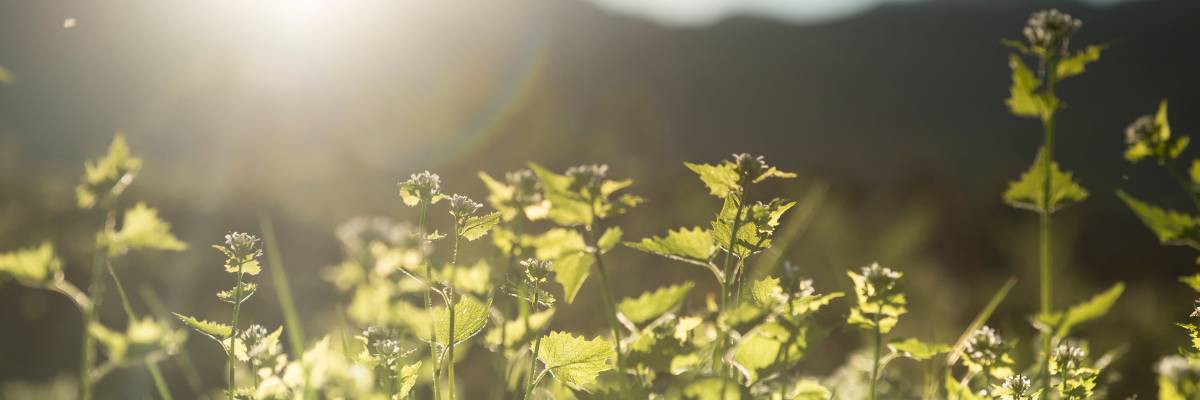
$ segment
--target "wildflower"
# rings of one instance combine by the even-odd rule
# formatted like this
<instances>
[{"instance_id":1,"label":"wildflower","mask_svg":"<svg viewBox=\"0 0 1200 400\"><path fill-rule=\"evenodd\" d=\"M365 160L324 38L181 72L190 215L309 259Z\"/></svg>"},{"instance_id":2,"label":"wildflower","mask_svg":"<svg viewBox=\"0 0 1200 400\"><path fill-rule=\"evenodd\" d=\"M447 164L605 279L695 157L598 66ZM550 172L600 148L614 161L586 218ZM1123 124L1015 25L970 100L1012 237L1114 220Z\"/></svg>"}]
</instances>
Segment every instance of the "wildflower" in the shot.
<instances>
[{"instance_id":1,"label":"wildflower","mask_svg":"<svg viewBox=\"0 0 1200 400\"><path fill-rule=\"evenodd\" d=\"M261 250L259 247L260 239L252 234L235 232L232 232L225 235L225 248L234 255L243 256L256 256L261 255Z\"/></svg>"},{"instance_id":2,"label":"wildflower","mask_svg":"<svg viewBox=\"0 0 1200 400\"><path fill-rule=\"evenodd\" d=\"M245 346L246 356L260 364L274 360L278 355L282 353L282 348L278 340L278 336L274 333L268 332L266 328L257 324L253 324L241 333L241 339Z\"/></svg>"},{"instance_id":3,"label":"wildflower","mask_svg":"<svg viewBox=\"0 0 1200 400\"><path fill-rule=\"evenodd\" d=\"M1195 306L1195 307L1193 311L1190 315L1190 317L1200 317L1200 299L1198 299L1194 302Z\"/></svg>"},{"instance_id":4,"label":"wildflower","mask_svg":"<svg viewBox=\"0 0 1200 400\"><path fill-rule=\"evenodd\" d=\"M528 169L509 172L505 174L506 183L514 189L512 200L520 206L531 205L541 203L543 198L540 182L533 171Z\"/></svg>"},{"instance_id":5,"label":"wildflower","mask_svg":"<svg viewBox=\"0 0 1200 400\"><path fill-rule=\"evenodd\" d=\"M606 164L591 164L587 165L580 165L566 169L566 176L570 179L569 190L576 192L581 192L585 191L594 192L600 185L607 175L608 167Z\"/></svg>"},{"instance_id":6,"label":"wildflower","mask_svg":"<svg viewBox=\"0 0 1200 400\"><path fill-rule=\"evenodd\" d=\"M1069 37L1083 25L1081 21L1056 9L1037 11L1031 15L1023 32L1033 49L1040 54L1047 57L1054 57L1066 54Z\"/></svg>"},{"instance_id":7,"label":"wildflower","mask_svg":"<svg viewBox=\"0 0 1200 400\"><path fill-rule=\"evenodd\" d=\"M389 370L403 357L404 353L399 340L397 340L398 332L393 328L382 327L376 326L369 326L359 338L365 342L365 350L367 354Z\"/></svg>"},{"instance_id":8,"label":"wildflower","mask_svg":"<svg viewBox=\"0 0 1200 400\"><path fill-rule=\"evenodd\" d=\"M482 205L466 196L458 194L455 194L450 197L450 214L460 219L472 215L480 209Z\"/></svg>"},{"instance_id":9,"label":"wildflower","mask_svg":"<svg viewBox=\"0 0 1200 400\"><path fill-rule=\"evenodd\" d=\"M881 267L878 263L874 263L866 267L862 267L861 274L866 284L866 291L869 297L873 299L885 299L893 294L897 291L897 284L902 274L885 267Z\"/></svg>"},{"instance_id":10,"label":"wildflower","mask_svg":"<svg viewBox=\"0 0 1200 400\"><path fill-rule=\"evenodd\" d=\"M1011 375L1005 379L1001 385L1001 389L998 393L1006 395L1006 398L1014 399L1028 398L1032 396L1034 391L1032 381L1027 377L1023 375Z\"/></svg>"},{"instance_id":11,"label":"wildflower","mask_svg":"<svg viewBox=\"0 0 1200 400\"><path fill-rule=\"evenodd\" d=\"M1002 339L995 330L987 326L983 326L974 333L969 340L965 348L965 354L969 362L984 367L990 367L1002 363L1004 355L1007 349L1005 344Z\"/></svg>"},{"instance_id":12,"label":"wildflower","mask_svg":"<svg viewBox=\"0 0 1200 400\"><path fill-rule=\"evenodd\" d=\"M1160 127L1154 120L1154 116L1146 115L1138 118L1126 128L1125 134L1127 144L1146 143L1150 145L1154 145L1158 143Z\"/></svg>"},{"instance_id":13,"label":"wildflower","mask_svg":"<svg viewBox=\"0 0 1200 400\"><path fill-rule=\"evenodd\" d=\"M753 156L747 153L733 154L733 163L736 171L743 182L747 182L755 180L769 169L763 156Z\"/></svg>"},{"instance_id":14,"label":"wildflower","mask_svg":"<svg viewBox=\"0 0 1200 400\"><path fill-rule=\"evenodd\" d=\"M429 204L437 201L441 196L440 185L441 181L439 176L428 171L423 172L410 175L409 179L399 184L400 188L400 195L407 206L415 206L422 203Z\"/></svg>"},{"instance_id":15,"label":"wildflower","mask_svg":"<svg viewBox=\"0 0 1200 400\"><path fill-rule=\"evenodd\" d=\"M538 284L547 282L549 276L552 271L553 262L534 258L529 258L520 262L520 265L525 268L526 277L530 283Z\"/></svg>"}]
</instances>

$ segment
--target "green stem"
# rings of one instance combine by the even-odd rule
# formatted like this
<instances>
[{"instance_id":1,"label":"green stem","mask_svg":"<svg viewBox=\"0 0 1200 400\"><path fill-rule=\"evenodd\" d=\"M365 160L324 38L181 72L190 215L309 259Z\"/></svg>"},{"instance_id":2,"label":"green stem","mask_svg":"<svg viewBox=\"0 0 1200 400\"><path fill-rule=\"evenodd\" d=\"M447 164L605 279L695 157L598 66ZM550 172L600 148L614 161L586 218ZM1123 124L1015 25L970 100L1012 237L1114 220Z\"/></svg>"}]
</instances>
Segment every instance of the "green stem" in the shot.
<instances>
[{"instance_id":1,"label":"green stem","mask_svg":"<svg viewBox=\"0 0 1200 400\"><path fill-rule=\"evenodd\" d=\"M727 303L730 293L730 285L734 283L730 268L732 257L736 250L737 245L736 241L737 237L737 232L740 227L741 219L741 215L744 208L744 193L739 193L737 197L738 206L731 227L731 232L727 250L723 262L722 271L724 279L721 283L721 299L717 317L719 321L726 311ZM713 371L719 371L720 376L726 377L726 366L724 365L723 358L724 349L728 336L725 329L718 329L718 337L715 345L713 357Z\"/></svg>"},{"instance_id":2,"label":"green stem","mask_svg":"<svg viewBox=\"0 0 1200 400\"><path fill-rule=\"evenodd\" d=\"M448 311L449 329L447 341L448 352L447 361L448 375L447 379L449 398L451 400L455 399L455 348L454 333L455 329L454 294L453 280L457 272L457 257L459 252L460 240L461 236L460 227L457 217L454 220L454 229L455 235L451 260L450 276L446 277L448 286L446 299Z\"/></svg>"},{"instance_id":3,"label":"green stem","mask_svg":"<svg viewBox=\"0 0 1200 400\"><path fill-rule=\"evenodd\" d=\"M239 332L239 327L240 308L242 300L242 292L244 265L244 261L239 259L236 283L234 290L234 297L232 321L231 325L232 329L230 339L230 346L228 352L228 394L230 398L233 398L236 387L235 367L236 363L236 345Z\"/></svg>"},{"instance_id":4,"label":"green stem","mask_svg":"<svg viewBox=\"0 0 1200 400\"><path fill-rule=\"evenodd\" d=\"M528 399L533 387L533 382L536 370L537 359L540 349L541 336L538 335L534 343L533 350L531 354L530 369L529 374L526 379L528 383L527 384L523 399ZM533 308L536 313L540 291L536 283L534 285ZM526 332L537 335L537 333L533 333L529 329L530 324L528 314L525 319Z\"/></svg>"},{"instance_id":5,"label":"green stem","mask_svg":"<svg viewBox=\"0 0 1200 400\"><path fill-rule=\"evenodd\" d=\"M593 250L597 268L603 286L602 295L603 301L605 305L607 321L613 336L617 370L619 378L623 384L627 384L623 369L624 363L621 348L622 337L616 315L616 307L613 294L613 291L598 243L595 232L599 226L591 226L586 229L588 237L589 245Z\"/></svg>"},{"instance_id":6,"label":"green stem","mask_svg":"<svg viewBox=\"0 0 1200 400\"><path fill-rule=\"evenodd\" d=\"M169 390L169 388L165 380L162 375L161 371L155 362L147 362L146 366L153 380L159 395L162 400L174 400Z\"/></svg>"},{"instance_id":7,"label":"green stem","mask_svg":"<svg viewBox=\"0 0 1200 400\"><path fill-rule=\"evenodd\" d=\"M433 368L432 385L433 383L433 399L440 399L440 390L439 379L440 371L436 346L436 335L435 324L430 291L433 291L432 266L428 261L424 261L426 272L426 283L429 287L423 293L423 298L426 310L429 316L429 341L431 354L430 355ZM426 199L421 199L420 206L418 228L419 240L423 245L426 239L425 228L425 223L427 208L429 201Z\"/></svg>"},{"instance_id":8,"label":"green stem","mask_svg":"<svg viewBox=\"0 0 1200 400\"><path fill-rule=\"evenodd\" d=\"M1043 148L1045 152L1041 165L1043 177L1042 206L1039 213L1040 269L1040 303L1041 313L1048 315L1053 311L1052 290L1053 286L1051 246L1052 180L1053 174L1055 115L1055 110L1050 110L1043 118L1044 143ZM1049 368L1049 357L1052 345L1052 336L1044 333L1042 340L1043 360L1042 370L1044 391L1048 394L1050 389ZM1054 96L1057 77L1057 60L1052 57L1045 62L1046 70L1042 72L1046 80L1046 91L1050 96Z\"/></svg>"},{"instance_id":9,"label":"green stem","mask_svg":"<svg viewBox=\"0 0 1200 400\"><path fill-rule=\"evenodd\" d=\"M278 247L272 222L265 216L260 219L260 227L263 234L267 264L271 274L278 300L282 308L286 333L288 337L289 348L294 356L298 356L304 352L304 335L301 321L298 314L284 267L281 253Z\"/></svg>"},{"instance_id":10,"label":"green stem","mask_svg":"<svg viewBox=\"0 0 1200 400\"><path fill-rule=\"evenodd\" d=\"M91 284L89 285L88 296L91 300L90 306L86 308L83 317L83 338L81 347L79 388L78 393L79 400L92 400L92 371L96 356L95 341L89 331L91 325L98 321L98 312L102 303L105 286L105 281L102 277L104 266L107 262L107 250L103 244L97 241L95 249L91 278ZM108 232L114 229L115 223L115 213L110 205L106 210L106 217L102 232Z\"/></svg>"},{"instance_id":11,"label":"green stem","mask_svg":"<svg viewBox=\"0 0 1200 400\"><path fill-rule=\"evenodd\" d=\"M880 313L875 313L873 318L875 327L874 354L874 359L872 371L870 379L870 400L876 400L877 385L879 374L881 354L882 344L882 333L879 325Z\"/></svg>"},{"instance_id":12,"label":"green stem","mask_svg":"<svg viewBox=\"0 0 1200 400\"><path fill-rule=\"evenodd\" d=\"M1167 168L1169 172L1183 190L1187 192L1189 198L1197 210L1200 210L1200 194L1187 176L1182 173L1178 166L1174 161L1175 160L1163 160L1162 164Z\"/></svg>"}]
</instances>

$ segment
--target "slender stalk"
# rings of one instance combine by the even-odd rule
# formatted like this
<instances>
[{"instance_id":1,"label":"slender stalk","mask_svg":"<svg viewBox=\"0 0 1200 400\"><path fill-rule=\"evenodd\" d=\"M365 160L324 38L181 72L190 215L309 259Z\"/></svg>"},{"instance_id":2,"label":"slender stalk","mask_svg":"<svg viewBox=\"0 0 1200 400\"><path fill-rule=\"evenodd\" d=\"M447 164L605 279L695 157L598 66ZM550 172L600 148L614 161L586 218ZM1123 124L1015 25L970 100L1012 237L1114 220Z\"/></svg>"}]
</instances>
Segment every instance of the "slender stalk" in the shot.
<instances>
[{"instance_id":1,"label":"slender stalk","mask_svg":"<svg viewBox=\"0 0 1200 400\"><path fill-rule=\"evenodd\" d=\"M155 362L146 362L146 366L153 380L159 395L162 400L174 400L169 390L169 388L165 380L162 375L161 371Z\"/></svg>"},{"instance_id":2,"label":"slender stalk","mask_svg":"<svg viewBox=\"0 0 1200 400\"><path fill-rule=\"evenodd\" d=\"M268 267L275 287L278 300L282 308L286 333L288 337L289 348L295 357L303 353L304 341L303 327L298 314L283 264L282 256L277 244L272 221L265 216L260 219L260 228L263 233L265 253Z\"/></svg>"},{"instance_id":3,"label":"slender stalk","mask_svg":"<svg viewBox=\"0 0 1200 400\"><path fill-rule=\"evenodd\" d=\"M423 293L423 297L426 310L429 316L430 355L433 366L433 374L432 378L433 388L433 399L440 399L440 386L438 381L440 373L436 344L436 335L431 296L432 284L432 267L427 260L425 263L426 269L426 282L429 287ZM423 246L426 239L425 228L425 222L428 204L428 200L422 199L420 204L418 228L419 239Z\"/></svg>"},{"instance_id":4,"label":"slender stalk","mask_svg":"<svg viewBox=\"0 0 1200 400\"><path fill-rule=\"evenodd\" d=\"M603 286L602 295L606 310L606 316L613 338L618 376L623 383L626 380L622 371L624 363L621 348L622 336L616 316L616 307L613 295L613 291L603 259L598 244L595 231L599 226L592 226L591 229L586 229L589 245L595 252L594 254L597 268Z\"/></svg>"},{"instance_id":5,"label":"slender stalk","mask_svg":"<svg viewBox=\"0 0 1200 400\"><path fill-rule=\"evenodd\" d=\"M528 399L533 387L533 382L536 370L537 359L540 349L541 336L539 334L535 340L531 357L529 374L526 379L527 383L523 399ZM533 308L536 313L540 291L536 283L534 285ZM528 314L525 318L526 333L527 332L533 333L528 330L530 325Z\"/></svg>"},{"instance_id":6,"label":"slender stalk","mask_svg":"<svg viewBox=\"0 0 1200 400\"><path fill-rule=\"evenodd\" d=\"M1043 176L1042 206L1039 213L1040 265L1040 303L1041 313L1050 314L1053 310L1052 291L1053 286L1051 244L1052 182L1054 151L1055 110L1050 110L1043 118L1044 148L1045 154L1041 165ZM1045 333L1042 338L1043 361L1042 365L1043 387L1045 393L1049 393L1050 386L1049 365L1049 357L1052 345L1052 336ZM1057 76L1057 60L1052 56L1044 63L1045 69L1042 73L1046 80L1046 90L1048 94L1054 95Z\"/></svg>"},{"instance_id":7,"label":"slender stalk","mask_svg":"<svg viewBox=\"0 0 1200 400\"><path fill-rule=\"evenodd\" d=\"M722 270L724 278L721 284L721 295L720 308L718 311L718 320L727 310L727 301L730 296L730 286L734 284L730 269L733 254L736 252L737 242L737 232L740 227L741 217L744 207L744 192L737 196L738 206L731 227L731 231L729 243L729 247L726 252L723 263ZM719 329L718 337L715 346L713 357L713 371L719 371L721 377L726 376L726 365L724 365L723 357L724 349L728 336L724 329ZM722 387L722 397L724 392Z\"/></svg>"},{"instance_id":8,"label":"slender stalk","mask_svg":"<svg viewBox=\"0 0 1200 400\"><path fill-rule=\"evenodd\" d=\"M448 352L447 361L448 375L447 379L449 396L450 400L455 399L455 372L454 367L455 343L454 339L455 325L455 320L453 279L453 275L446 278L448 282L447 295L445 299L447 304L448 312L449 325L447 341ZM457 258L459 250L461 234L457 216L454 219L454 229L455 235L451 260L451 274L457 275Z\"/></svg>"},{"instance_id":9,"label":"slender stalk","mask_svg":"<svg viewBox=\"0 0 1200 400\"><path fill-rule=\"evenodd\" d=\"M91 300L90 306L85 309L83 317L83 338L81 347L80 368L78 398L82 400L91 400L93 387L91 377L96 356L95 341L89 332L90 326L98 320L98 311L102 303L105 286L105 281L102 277L104 265L107 261L107 249L98 240L95 249L91 278L91 282L89 286L88 296ZM115 213L112 206L107 206L106 211L106 216L103 228L103 233L112 230L115 225Z\"/></svg>"},{"instance_id":10,"label":"slender stalk","mask_svg":"<svg viewBox=\"0 0 1200 400\"><path fill-rule=\"evenodd\" d=\"M235 367L236 363L236 357L235 352L237 340L239 333L239 327L240 308L242 301L242 290L244 266L245 262L239 258L236 284L234 290L235 294L233 306L233 312L231 324L232 329L230 340L230 346L228 354L228 394L230 398L233 398L236 387Z\"/></svg>"},{"instance_id":11,"label":"slender stalk","mask_svg":"<svg viewBox=\"0 0 1200 400\"><path fill-rule=\"evenodd\" d=\"M874 350L874 359L872 371L870 379L870 400L876 400L877 384L879 376L882 342L882 333L879 325L880 313L875 313L873 318L874 320L875 331Z\"/></svg>"},{"instance_id":12,"label":"slender stalk","mask_svg":"<svg viewBox=\"0 0 1200 400\"><path fill-rule=\"evenodd\" d=\"M1162 161L1162 163L1179 185L1188 195L1194 206L1198 210L1200 210L1200 197L1195 187L1186 175L1180 170L1178 165L1172 160L1167 159Z\"/></svg>"}]
</instances>

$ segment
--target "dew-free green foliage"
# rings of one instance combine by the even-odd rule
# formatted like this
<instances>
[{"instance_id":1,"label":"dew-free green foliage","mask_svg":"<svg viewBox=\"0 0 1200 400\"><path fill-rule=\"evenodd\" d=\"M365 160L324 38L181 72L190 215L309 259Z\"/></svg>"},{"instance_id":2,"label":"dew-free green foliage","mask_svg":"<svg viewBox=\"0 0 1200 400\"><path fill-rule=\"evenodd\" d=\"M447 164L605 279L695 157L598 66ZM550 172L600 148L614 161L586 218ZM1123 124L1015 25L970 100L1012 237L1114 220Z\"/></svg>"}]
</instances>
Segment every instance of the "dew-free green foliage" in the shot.
<instances>
[{"instance_id":1,"label":"dew-free green foliage","mask_svg":"<svg viewBox=\"0 0 1200 400\"><path fill-rule=\"evenodd\" d=\"M1106 47L1092 46L1072 52L1069 39L1082 24L1068 15L1052 10L1033 14L1023 31L1025 42L1008 41L1012 82L1006 104L1014 115L1039 119L1044 139L1032 165L1002 194L1005 203L1039 213L1039 311L1022 323L995 330L986 324L1011 291L1034 292L1010 279L961 332L931 332L930 338L960 338L952 344L894 333L922 330L901 325L910 311L903 284L906 273L876 264L847 271L849 280L816 283L805 278L807 267L784 261L789 234L797 201L766 193L795 193L797 174L770 165L765 158L740 152L720 161L683 163L695 176L691 187L717 211L675 229L653 228L660 234L630 240L622 226L641 217L634 179L612 176L607 165L580 165L556 172L536 164L500 175L479 172L487 207L466 195L443 192L441 176L425 170L399 181L396 208L411 207L412 223L385 217L357 217L336 228L335 236L343 257L322 275L343 296L337 320L317 319L328 331L309 343L293 328L301 325L291 300L286 273L264 218L269 270L262 267L263 245L255 235L232 232L214 247L224 259L210 263L208 273L230 277L228 288L212 294L230 309L176 313L178 323L214 340L227 364L221 374L225 397L240 399L454 399L458 396L537 399L747 399L800 400L866 398L1061 400L1106 397L1112 353L1093 352L1079 327L1108 313L1125 290L1121 282L1073 306L1056 309L1052 290L1051 215L1088 197L1088 192L1054 161L1055 119L1065 103L1055 92L1061 80L1084 73ZM145 366L163 399L182 389L167 387L156 364L178 353L186 333L163 320L136 315L112 264L131 251L188 249L154 208L137 201L128 209L120 196L143 168L119 134L103 157L87 164L76 194L79 207L103 212L104 223L96 232L91 284L86 294L64 279L71 272L49 243L0 253L0 281L56 291L69 297L82 311L87 332L81 347L80 398L90 399L92 385L117 367ZM1118 191L1118 195L1163 243L1200 247L1200 159L1181 166L1188 136L1171 134L1165 100L1154 115L1139 118L1126 131L1128 161L1153 159L1173 176L1198 210L1173 212ZM1165 358L1158 366L1161 399L1193 399L1200 395L1200 308L1180 309L1180 355ZM703 267L713 276L712 287L690 281L676 282L619 300L617 287L648 273L613 264L612 253L631 249L661 257L664 269L675 262ZM851 336L862 348L830 377L813 376L803 361L830 335ZM569 333L559 319L579 320L579 293L599 293L605 328ZM263 327L242 305L272 299L259 291L278 291L288 329ZM112 329L98 318L108 279L115 284L128 324ZM467 361L486 372L456 376L456 366ZM1199 272L1180 280L1200 292ZM1016 351L1023 342L1036 349L1030 357ZM258 286L268 274L275 285ZM287 352L279 338L289 335Z\"/></svg>"},{"instance_id":2,"label":"dew-free green foliage","mask_svg":"<svg viewBox=\"0 0 1200 400\"><path fill-rule=\"evenodd\" d=\"M581 386L589 384L594 381L599 373L611 369L610 359L614 357L612 345L602 338L596 338L589 340L563 332L552 332L542 340L542 349L537 358L543 363L545 370L558 379L570 385Z\"/></svg>"}]
</instances>

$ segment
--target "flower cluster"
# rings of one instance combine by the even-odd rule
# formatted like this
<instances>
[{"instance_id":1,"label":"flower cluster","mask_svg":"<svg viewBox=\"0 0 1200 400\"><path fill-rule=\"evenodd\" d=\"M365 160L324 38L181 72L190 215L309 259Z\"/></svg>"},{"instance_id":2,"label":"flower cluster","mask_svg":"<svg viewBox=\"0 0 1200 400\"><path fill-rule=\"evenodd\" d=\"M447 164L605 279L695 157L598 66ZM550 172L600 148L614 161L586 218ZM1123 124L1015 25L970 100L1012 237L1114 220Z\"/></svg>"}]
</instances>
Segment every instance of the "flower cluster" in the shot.
<instances>
[{"instance_id":1,"label":"flower cluster","mask_svg":"<svg viewBox=\"0 0 1200 400\"><path fill-rule=\"evenodd\" d=\"M1037 11L1031 15L1023 31L1024 35L1035 52L1046 57L1054 57L1061 56L1066 54L1070 36L1082 26L1081 21L1056 9Z\"/></svg>"},{"instance_id":2,"label":"flower cluster","mask_svg":"<svg viewBox=\"0 0 1200 400\"><path fill-rule=\"evenodd\" d=\"M224 252L234 258L240 260L244 260L258 257L262 255L261 245L260 247L261 240L256 236L248 233L230 232L224 236Z\"/></svg>"},{"instance_id":3,"label":"flower cluster","mask_svg":"<svg viewBox=\"0 0 1200 400\"><path fill-rule=\"evenodd\" d=\"M533 284L541 284L547 282L552 269L553 263L547 260L541 260L534 258L528 258L520 262L520 265L525 268L526 279Z\"/></svg>"},{"instance_id":4,"label":"flower cluster","mask_svg":"<svg viewBox=\"0 0 1200 400\"><path fill-rule=\"evenodd\" d=\"M513 193L512 200L520 207L539 204L543 199L541 184L536 175L532 170L526 169L515 171L507 172L505 176L506 183L513 188Z\"/></svg>"},{"instance_id":5,"label":"flower cluster","mask_svg":"<svg viewBox=\"0 0 1200 400\"><path fill-rule=\"evenodd\" d=\"M994 329L987 326L983 326L976 331L969 339L965 348L965 352L966 360L970 363L985 368L990 368L999 364L1003 364L1005 355L1007 351L1007 345Z\"/></svg>"},{"instance_id":6,"label":"flower cluster","mask_svg":"<svg viewBox=\"0 0 1200 400\"><path fill-rule=\"evenodd\" d=\"M1027 399L1032 398L1037 391L1033 387L1031 379L1023 375L1011 375L1002 382L997 393L1006 399L1013 400Z\"/></svg>"},{"instance_id":7,"label":"flower cluster","mask_svg":"<svg viewBox=\"0 0 1200 400\"><path fill-rule=\"evenodd\" d=\"M596 192L600 185L607 176L609 166L605 164L588 164L571 167L566 170L565 174L569 179L569 190L576 192Z\"/></svg>"},{"instance_id":8,"label":"flower cluster","mask_svg":"<svg viewBox=\"0 0 1200 400\"><path fill-rule=\"evenodd\" d=\"M866 284L866 291L870 299L883 300L897 293L899 279L903 276L898 272L885 267L881 267L878 263L873 263L872 265L861 268L861 275L864 279Z\"/></svg>"},{"instance_id":9,"label":"flower cluster","mask_svg":"<svg viewBox=\"0 0 1200 400\"><path fill-rule=\"evenodd\" d=\"M466 196L458 194L454 194L449 197L450 205L450 214L456 218L461 219L475 214L483 205Z\"/></svg>"},{"instance_id":10,"label":"flower cluster","mask_svg":"<svg viewBox=\"0 0 1200 400\"><path fill-rule=\"evenodd\" d=\"M254 365L264 365L275 360L282 352L282 347L279 342L277 333L271 333L264 326L257 324L252 324L245 331L241 332L241 339L244 344L246 355Z\"/></svg>"}]
</instances>

